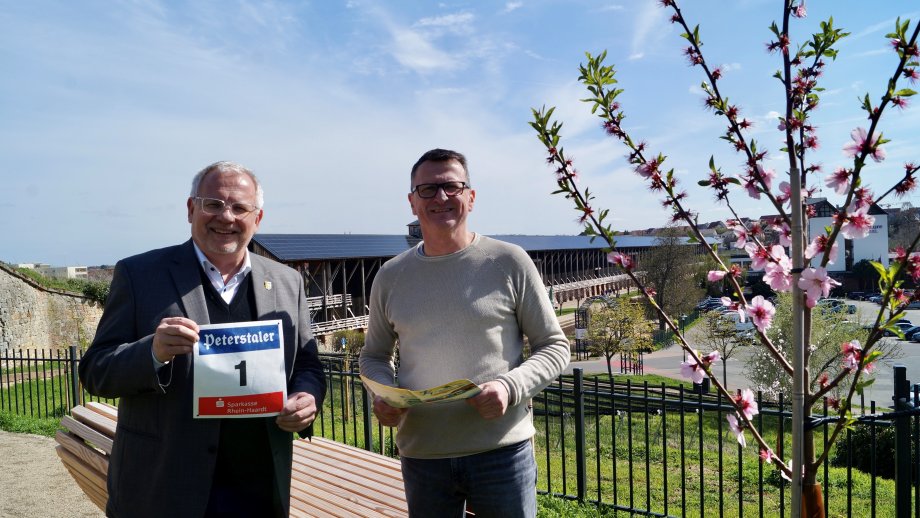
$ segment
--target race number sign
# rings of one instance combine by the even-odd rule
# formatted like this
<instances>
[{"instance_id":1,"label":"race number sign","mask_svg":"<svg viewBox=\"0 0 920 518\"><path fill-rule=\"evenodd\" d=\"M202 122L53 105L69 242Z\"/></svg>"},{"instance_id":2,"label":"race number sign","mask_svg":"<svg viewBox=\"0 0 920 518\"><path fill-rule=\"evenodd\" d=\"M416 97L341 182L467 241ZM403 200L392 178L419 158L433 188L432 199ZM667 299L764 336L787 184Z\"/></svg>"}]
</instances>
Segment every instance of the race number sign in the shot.
<instances>
[{"instance_id":1,"label":"race number sign","mask_svg":"<svg viewBox=\"0 0 920 518\"><path fill-rule=\"evenodd\" d=\"M259 417L278 415L282 409L287 396L281 320L204 325L200 326L199 340L194 347L193 418L208 418Z\"/></svg>"}]
</instances>

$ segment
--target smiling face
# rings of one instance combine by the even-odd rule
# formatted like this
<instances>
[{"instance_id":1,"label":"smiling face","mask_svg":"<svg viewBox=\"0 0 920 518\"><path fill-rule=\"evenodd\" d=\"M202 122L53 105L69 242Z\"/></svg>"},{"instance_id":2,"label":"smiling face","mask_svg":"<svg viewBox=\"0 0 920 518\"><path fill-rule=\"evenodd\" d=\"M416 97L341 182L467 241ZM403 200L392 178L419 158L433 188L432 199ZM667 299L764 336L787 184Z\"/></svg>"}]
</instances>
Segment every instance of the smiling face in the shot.
<instances>
[{"instance_id":1,"label":"smiling face","mask_svg":"<svg viewBox=\"0 0 920 518\"><path fill-rule=\"evenodd\" d=\"M466 221L468 214L473 210L475 191L469 188L455 196L447 196L443 190L438 190L434 197L425 199L419 196L413 189L419 184L453 182L451 181L467 182L468 178L463 166L455 159L445 161L428 161L421 163L416 171L412 186L413 191L407 196L413 213L418 219L426 246L426 254L441 243L456 250L464 248L469 242Z\"/></svg>"},{"instance_id":2,"label":"smiling face","mask_svg":"<svg viewBox=\"0 0 920 518\"><path fill-rule=\"evenodd\" d=\"M240 266L245 258L246 248L258 227L264 212L260 208L237 220L228 209L217 215L204 214L200 203L193 198L187 200L188 219L192 227L192 238L208 259L225 274ZM239 202L256 205L256 185L250 176L244 173L213 171L204 177L199 186L197 196L222 200L228 204Z\"/></svg>"}]
</instances>

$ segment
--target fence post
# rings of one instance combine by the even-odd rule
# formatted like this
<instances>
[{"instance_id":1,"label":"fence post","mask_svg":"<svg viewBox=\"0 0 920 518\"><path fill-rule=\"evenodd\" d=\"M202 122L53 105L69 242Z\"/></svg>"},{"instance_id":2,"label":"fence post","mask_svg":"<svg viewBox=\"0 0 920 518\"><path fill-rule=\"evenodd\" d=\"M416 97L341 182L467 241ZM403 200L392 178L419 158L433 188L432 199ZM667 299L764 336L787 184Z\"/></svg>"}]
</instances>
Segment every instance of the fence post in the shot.
<instances>
[{"instance_id":1,"label":"fence post","mask_svg":"<svg viewBox=\"0 0 920 518\"><path fill-rule=\"evenodd\" d=\"M78 375L77 364L78 364L77 355L78 349L76 345L70 345L68 349L69 351L69 361L68 361L70 373L72 408L80 405L80 383Z\"/></svg>"},{"instance_id":2,"label":"fence post","mask_svg":"<svg viewBox=\"0 0 920 518\"><path fill-rule=\"evenodd\" d=\"M577 368L573 370L574 378L575 436L576 460L577 492L577 497L579 502L584 502L586 495L586 485L585 432L585 425L583 373L583 369Z\"/></svg>"},{"instance_id":3,"label":"fence post","mask_svg":"<svg viewBox=\"0 0 920 518\"><path fill-rule=\"evenodd\" d=\"M373 415L372 400L369 395L368 389L362 381L363 424L363 430L365 445L365 449L369 451L373 451L371 416ZM383 453L382 448L382 437L381 440L381 453Z\"/></svg>"},{"instance_id":4,"label":"fence post","mask_svg":"<svg viewBox=\"0 0 920 518\"><path fill-rule=\"evenodd\" d=\"M907 518L911 516L911 459L910 430L911 418L907 415L895 417L895 494L896 514L897 518ZM893 398L895 411L904 411L912 409L909 382L906 378L906 367L902 365L894 365L894 393Z\"/></svg>"}]
</instances>

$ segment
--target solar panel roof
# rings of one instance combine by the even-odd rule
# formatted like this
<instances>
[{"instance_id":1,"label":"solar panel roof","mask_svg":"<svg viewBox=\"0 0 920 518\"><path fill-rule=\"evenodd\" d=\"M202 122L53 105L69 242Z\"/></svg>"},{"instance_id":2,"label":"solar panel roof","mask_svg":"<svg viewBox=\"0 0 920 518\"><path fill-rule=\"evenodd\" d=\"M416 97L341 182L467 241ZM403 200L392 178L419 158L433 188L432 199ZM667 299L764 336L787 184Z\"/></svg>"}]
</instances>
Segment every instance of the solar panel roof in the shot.
<instances>
[{"instance_id":1,"label":"solar panel roof","mask_svg":"<svg viewBox=\"0 0 920 518\"><path fill-rule=\"evenodd\" d=\"M281 261L294 261L332 259L349 259L387 257L392 257L418 244L418 239L403 235L345 234L256 234L253 240ZM600 237L592 242L588 236L495 235L490 237L518 245L528 252L535 251L599 249L605 247L606 243ZM651 247L656 245L657 238L653 236L616 236L617 246L621 248ZM681 242L687 243L688 238L680 237Z\"/></svg>"}]
</instances>

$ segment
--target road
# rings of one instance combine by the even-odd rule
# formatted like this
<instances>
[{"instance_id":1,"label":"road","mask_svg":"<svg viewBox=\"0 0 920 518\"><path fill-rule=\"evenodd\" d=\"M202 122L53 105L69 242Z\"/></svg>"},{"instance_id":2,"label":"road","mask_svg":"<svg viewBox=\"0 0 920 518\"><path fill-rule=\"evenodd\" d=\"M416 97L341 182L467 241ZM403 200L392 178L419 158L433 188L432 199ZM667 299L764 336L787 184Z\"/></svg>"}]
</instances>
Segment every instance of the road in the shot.
<instances>
[{"instance_id":1,"label":"road","mask_svg":"<svg viewBox=\"0 0 920 518\"><path fill-rule=\"evenodd\" d=\"M914 383L920 383L920 343L903 341L895 338L886 338L892 341L899 354L899 358L886 362L880 362L875 372L876 382L865 390L865 399L867 406L870 401L875 401L877 405L890 407L893 390L893 366L897 364L907 366L907 379ZM645 372L649 374L657 374L674 378L680 378L680 363L684 360L682 348L673 346L645 355ZM729 390L748 387L749 383L744 374L745 361L751 354L747 351L742 351L738 358L731 358L725 363ZM606 366L603 358L585 361L571 362L565 373L571 373L574 368L581 368L586 373L607 373ZM868 302L846 300L857 307L857 314L861 322L872 323L880 307L876 304ZM905 318L920 326L920 310L907 310ZM701 328L695 325L688 334L689 343L694 344L694 332ZM722 378L722 366L720 362L715 367L720 379ZM614 361L614 373L618 371L618 356Z\"/></svg>"}]
</instances>

